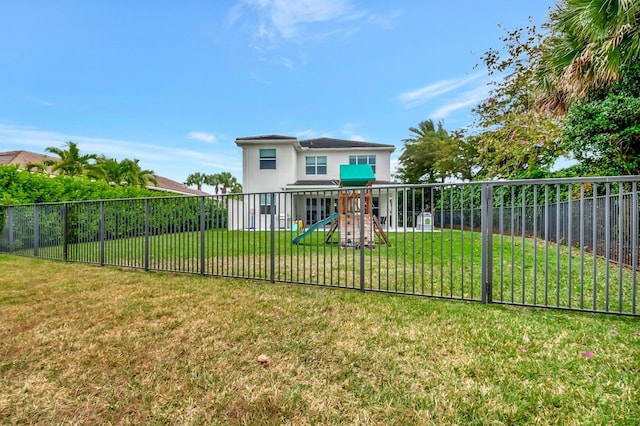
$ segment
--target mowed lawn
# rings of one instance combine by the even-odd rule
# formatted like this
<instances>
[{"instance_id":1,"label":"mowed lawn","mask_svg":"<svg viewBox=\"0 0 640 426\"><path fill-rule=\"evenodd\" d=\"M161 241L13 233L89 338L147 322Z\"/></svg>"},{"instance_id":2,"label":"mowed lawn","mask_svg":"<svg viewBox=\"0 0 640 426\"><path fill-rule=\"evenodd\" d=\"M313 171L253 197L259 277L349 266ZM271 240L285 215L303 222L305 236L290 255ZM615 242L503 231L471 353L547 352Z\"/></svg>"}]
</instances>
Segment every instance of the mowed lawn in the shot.
<instances>
[{"instance_id":1,"label":"mowed lawn","mask_svg":"<svg viewBox=\"0 0 640 426\"><path fill-rule=\"evenodd\" d=\"M150 272L0 255L0 423L21 424L538 424L640 424L640 318L461 302L295 285ZM264 354L269 362L257 361Z\"/></svg>"}]
</instances>

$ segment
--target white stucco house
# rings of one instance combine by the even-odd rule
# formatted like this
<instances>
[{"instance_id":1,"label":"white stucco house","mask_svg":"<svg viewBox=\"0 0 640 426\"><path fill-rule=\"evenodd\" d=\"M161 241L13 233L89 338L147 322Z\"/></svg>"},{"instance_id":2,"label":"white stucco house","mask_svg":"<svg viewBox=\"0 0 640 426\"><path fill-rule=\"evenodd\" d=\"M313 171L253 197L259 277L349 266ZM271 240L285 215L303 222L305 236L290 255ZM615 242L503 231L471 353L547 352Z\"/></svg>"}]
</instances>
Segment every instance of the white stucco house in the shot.
<instances>
[{"instance_id":1,"label":"white stucco house","mask_svg":"<svg viewBox=\"0 0 640 426\"><path fill-rule=\"evenodd\" d=\"M397 217L390 190L380 188L391 185L391 155L395 149L394 145L328 138L299 140L295 137L278 135L263 135L236 138L235 143L242 149L243 166L242 179L244 192L259 194L247 197L235 208L236 214L230 212L229 227L235 229L254 227L269 230L271 223L271 209L276 208L277 228L288 228L292 221L300 220L308 226L335 213L340 177L340 164L370 164L375 176L372 193L374 202L373 213L385 222L388 217Z\"/></svg>"}]
</instances>

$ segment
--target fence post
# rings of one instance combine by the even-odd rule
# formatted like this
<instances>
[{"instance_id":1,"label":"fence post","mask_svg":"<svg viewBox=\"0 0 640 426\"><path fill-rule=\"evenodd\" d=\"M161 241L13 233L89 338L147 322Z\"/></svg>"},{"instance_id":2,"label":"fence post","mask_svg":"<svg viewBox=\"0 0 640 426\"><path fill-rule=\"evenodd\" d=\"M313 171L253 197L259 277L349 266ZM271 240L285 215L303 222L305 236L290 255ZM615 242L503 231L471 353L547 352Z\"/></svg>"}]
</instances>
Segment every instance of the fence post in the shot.
<instances>
[{"instance_id":1,"label":"fence post","mask_svg":"<svg viewBox=\"0 0 640 426\"><path fill-rule=\"evenodd\" d=\"M275 222L275 193L271 193L270 218L270 276L270 280L273 284L275 281Z\"/></svg>"},{"instance_id":2,"label":"fence post","mask_svg":"<svg viewBox=\"0 0 640 426\"><path fill-rule=\"evenodd\" d=\"M8 207L8 235L9 253L13 254L14 252L14 228L13 207L9 206L11 207Z\"/></svg>"},{"instance_id":3,"label":"fence post","mask_svg":"<svg viewBox=\"0 0 640 426\"><path fill-rule=\"evenodd\" d=\"M360 220L359 227L360 239L359 244L360 248L359 271L360 275L359 276L360 290L363 291L365 290L365 229L365 193L364 188L360 192Z\"/></svg>"},{"instance_id":4,"label":"fence post","mask_svg":"<svg viewBox=\"0 0 640 426\"><path fill-rule=\"evenodd\" d=\"M636 282L638 266L638 222L639 216L638 211L639 207L638 200L637 184L634 180L632 184L632 217L631 221L632 225L631 236L632 240L631 244L632 248L632 258L631 262L632 270L632 313L636 314L637 287Z\"/></svg>"},{"instance_id":5,"label":"fence post","mask_svg":"<svg viewBox=\"0 0 640 426\"><path fill-rule=\"evenodd\" d=\"M105 261L105 214L104 201L100 201L100 220L99 224L100 228L100 264L104 267Z\"/></svg>"},{"instance_id":6,"label":"fence post","mask_svg":"<svg viewBox=\"0 0 640 426\"><path fill-rule=\"evenodd\" d=\"M200 272L203 276L205 273L205 212L206 214L205 207L205 200L204 196L201 196L200 199L201 200L200 205Z\"/></svg>"},{"instance_id":7,"label":"fence post","mask_svg":"<svg viewBox=\"0 0 640 426\"><path fill-rule=\"evenodd\" d=\"M38 205L34 205L34 242L33 240L34 248L33 246L34 252L34 257L38 257L39 253L38 254L39 238L39 231L38 210Z\"/></svg>"},{"instance_id":8,"label":"fence post","mask_svg":"<svg viewBox=\"0 0 640 426\"><path fill-rule=\"evenodd\" d=\"M484 183L481 187L481 233L482 237L481 252L481 256L482 304L492 303L492 293L493 251L492 247L493 231L493 188L491 184Z\"/></svg>"},{"instance_id":9,"label":"fence post","mask_svg":"<svg viewBox=\"0 0 640 426\"><path fill-rule=\"evenodd\" d=\"M63 244L63 260L66 261L68 260L68 244L69 240L68 231L68 204L64 202L62 212L62 222Z\"/></svg>"},{"instance_id":10,"label":"fence post","mask_svg":"<svg viewBox=\"0 0 640 426\"><path fill-rule=\"evenodd\" d=\"M145 200L145 210L144 233L144 269L147 270L149 269L149 227L149 213L150 215L149 206L149 200L147 197Z\"/></svg>"}]
</instances>

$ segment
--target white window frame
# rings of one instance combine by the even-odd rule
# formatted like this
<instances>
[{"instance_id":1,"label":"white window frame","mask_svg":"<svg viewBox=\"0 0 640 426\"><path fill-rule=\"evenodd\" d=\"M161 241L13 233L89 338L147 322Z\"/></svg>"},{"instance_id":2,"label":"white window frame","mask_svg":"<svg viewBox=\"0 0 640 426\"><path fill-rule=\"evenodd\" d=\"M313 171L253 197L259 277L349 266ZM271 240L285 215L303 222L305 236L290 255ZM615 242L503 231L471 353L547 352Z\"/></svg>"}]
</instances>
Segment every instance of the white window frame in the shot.
<instances>
[{"instance_id":1,"label":"white window frame","mask_svg":"<svg viewBox=\"0 0 640 426\"><path fill-rule=\"evenodd\" d=\"M310 175L327 175L327 156L305 156L305 174ZM324 160L322 162L318 160Z\"/></svg>"},{"instance_id":2,"label":"white window frame","mask_svg":"<svg viewBox=\"0 0 640 426\"><path fill-rule=\"evenodd\" d=\"M349 164L367 164L371 165L372 169L375 174L376 170L376 155L350 155L349 158Z\"/></svg>"},{"instance_id":3,"label":"white window frame","mask_svg":"<svg viewBox=\"0 0 640 426\"><path fill-rule=\"evenodd\" d=\"M276 170L276 148L270 148L268 149L260 149L259 152L260 170Z\"/></svg>"}]
</instances>

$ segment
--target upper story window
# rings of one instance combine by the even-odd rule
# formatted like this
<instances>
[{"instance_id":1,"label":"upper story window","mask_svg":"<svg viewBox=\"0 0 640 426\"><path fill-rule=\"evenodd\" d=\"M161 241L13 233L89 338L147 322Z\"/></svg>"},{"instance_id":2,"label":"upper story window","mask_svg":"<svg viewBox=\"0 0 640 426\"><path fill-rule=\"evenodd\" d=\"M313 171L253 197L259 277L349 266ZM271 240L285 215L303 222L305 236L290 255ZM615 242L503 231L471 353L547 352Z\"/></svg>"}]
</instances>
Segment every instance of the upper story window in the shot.
<instances>
[{"instance_id":1,"label":"upper story window","mask_svg":"<svg viewBox=\"0 0 640 426\"><path fill-rule=\"evenodd\" d=\"M374 155L360 155L356 156L349 156L349 164L367 164L371 165L372 168L374 173L376 172L376 156Z\"/></svg>"},{"instance_id":2,"label":"upper story window","mask_svg":"<svg viewBox=\"0 0 640 426\"><path fill-rule=\"evenodd\" d=\"M327 156L308 156L305 158L306 174L309 175L327 175Z\"/></svg>"},{"instance_id":3,"label":"upper story window","mask_svg":"<svg viewBox=\"0 0 640 426\"><path fill-rule=\"evenodd\" d=\"M260 149L260 169L276 169L276 149Z\"/></svg>"}]
</instances>

